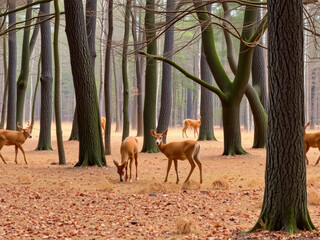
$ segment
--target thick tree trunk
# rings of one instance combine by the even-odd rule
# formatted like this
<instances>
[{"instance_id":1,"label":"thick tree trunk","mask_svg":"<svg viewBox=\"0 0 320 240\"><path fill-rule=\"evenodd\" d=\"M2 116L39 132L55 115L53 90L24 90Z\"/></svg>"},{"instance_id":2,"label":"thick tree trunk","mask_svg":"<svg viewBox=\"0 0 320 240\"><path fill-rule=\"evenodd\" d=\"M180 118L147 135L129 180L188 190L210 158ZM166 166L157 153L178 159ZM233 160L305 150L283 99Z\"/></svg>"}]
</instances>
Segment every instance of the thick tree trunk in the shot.
<instances>
[{"instance_id":1,"label":"thick tree trunk","mask_svg":"<svg viewBox=\"0 0 320 240\"><path fill-rule=\"evenodd\" d=\"M17 83L17 104L16 113L17 123L18 121L22 127L24 115L23 117L26 90L28 82L29 73L30 51L30 47L29 43L30 39L30 27L26 27L28 28L24 28L23 43L22 51L21 68L20 74ZM30 8L26 10L26 14L25 19L26 19L25 26L32 24L30 20L32 16L32 8ZM28 4L32 3L32 0L28 0L27 3Z\"/></svg>"},{"instance_id":2,"label":"thick tree trunk","mask_svg":"<svg viewBox=\"0 0 320 240\"><path fill-rule=\"evenodd\" d=\"M9 130L16 130L16 108L17 94L16 79L17 57L17 47L16 32L11 30L8 34L8 96L7 119L7 124L6 128ZM16 22L16 12L9 14L9 30ZM9 11L14 10L15 8L15 1L8 0L8 5Z\"/></svg>"},{"instance_id":3,"label":"thick tree trunk","mask_svg":"<svg viewBox=\"0 0 320 240\"><path fill-rule=\"evenodd\" d=\"M199 134L198 141L215 140L216 142L215 134L214 136L213 111L213 93L204 87L201 86L200 114L201 118L201 124ZM211 72L207 62L203 48L201 46L200 68L201 75L201 79L208 83L208 84L213 85L213 80ZM211 4L206 7L208 12L211 12L212 5Z\"/></svg>"},{"instance_id":4,"label":"thick tree trunk","mask_svg":"<svg viewBox=\"0 0 320 240\"><path fill-rule=\"evenodd\" d=\"M223 107L223 116L224 138L224 150L223 155L230 155L247 154L247 152L242 148L241 141L240 124L239 120L240 102L235 102L231 101L228 103L222 103Z\"/></svg>"},{"instance_id":5,"label":"thick tree trunk","mask_svg":"<svg viewBox=\"0 0 320 240\"><path fill-rule=\"evenodd\" d=\"M161 133L169 127L169 123L170 119L172 103L172 66L167 63L163 62L162 71L162 77L161 100L161 104L158 122L157 131L159 133ZM174 28L173 26L166 30L165 35L164 45L163 56L168 58L168 59L172 60L173 56L174 38ZM166 17L166 24L170 23L174 17L173 11L175 8L175 0L170 0L172 1L167 1L166 12L167 10ZM166 136L163 137L163 142L166 143Z\"/></svg>"},{"instance_id":6,"label":"thick tree trunk","mask_svg":"<svg viewBox=\"0 0 320 240\"><path fill-rule=\"evenodd\" d=\"M144 140L143 145L142 152L159 152L155 142L154 137L150 133L150 129L155 129L156 125L156 104L157 82L157 69L156 60L152 58L148 58L146 65L146 76L145 74L146 84L145 89L149 89L145 92L144 117ZM147 49L147 53L153 55L157 55L157 44L154 39L155 35L155 20L154 11L155 5L154 0L147 0L146 3L145 26L146 32L146 40L148 43Z\"/></svg>"},{"instance_id":7,"label":"thick tree trunk","mask_svg":"<svg viewBox=\"0 0 320 240\"><path fill-rule=\"evenodd\" d=\"M60 71L59 50L58 38L59 36L60 13L59 6L59 0L54 0L55 14L54 38L54 55L55 77L54 99L55 112L56 132L59 160L59 165L65 165L66 163L64 148L63 143L63 136L61 124L61 112L60 91Z\"/></svg>"},{"instance_id":8,"label":"thick tree trunk","mask_svg":"<svg viewBox=\"0 0 320 240\"><path fill-rule=\"evenodd\" d=\"M122 141L127 137L129 136L130 127L129 112L129 85L128 81L127 64L127 58L128 52L127 54L128 49L129 33L130 10L131 8L131 0L127 0L126 2L125 19L125 26L123 42L122 63L122 68L123 88L123 126L122 137Z\"/></svg>"},{"instance_id":9,"label":"thick tree trunk","mask_svg":"<svg viewBox=\"0 0 320 240\"><path fill-rule=\"evenodd\" d=\"M108 33L106 49L105 60L105 71L104 75L105 83L104 89L105 97L105 111L106 115L105 132L105 154L110 156L111 152L111 131L112 115L111 111L112 105L112 87L111 81L112 83L112 77L110 73L111 71L111 53L112 47L113 25L113 0L109 0L108 11Z\"/></svg>"},{"instance_id":10,"label":"thick tree trunk","mask_svg":"<svg viewBox=\"0 0 320 240\"><path fill-rule=\"evenodd\" d=\"M66 30L69 46L73 78L76 94L79 135L79 160L76 166L90 166L94 165L101 166L106 166L106 162L101 134L101 126L98 103L97 92L91 60L83 15L83 5L81 0L65 0ZM77 29L73 27L77 25Z\"/></svg>"},{"instance_id":11,"label":"thick tree trunk","mask_svg":"<svg viewBox=\"0 0 320 240\"><path fill-rule=\"evenodd\" d=\"M302 1L284 1L270 0L268 4L269 19L268 17L269 36L268 52L269 58L269 80L270 92L268 132L267 159L265 177L265 188L264 199L261 213L258 221L252 230L259 228L263 228L269 230L283 230L292 234L298 232L298 230L306 230L311 231L315 229L310 218L307 206L306 171L306 167L304 149L304 95L303 74L304 70L303 61L303 8Z\"/></svg>"},{"instance_id":12,"label":"thick tree trunk","mask_svg":"<svg viewBox=\"0 0 320 240\"><path fill-rule=\"evenodd\" d=\"M97 4L97 0L86 0L86 29L88 41L89 48L91 56L91 60L93 69L93 73L95 69L95 60L96 56L95 43L96 21Z\"/></svg>"},{"instance_id":13,"label":"thick tree trunk","mask_svg":"<svg viewBox=\"0 0 320 240\"><path fill-rule=\"evenodd\" d=\"M52 109L52 84L53 80L52 71L52 57L51 30L50 21L46 21L41 24L41 65L42 63L40 83L41 81L41 107L40 128L40 132L38 145L36 150L52 150L51 143L51 131ZM41 15L45 15L50 13L50 3L42 3L40 6L40 11ZM46 19L48 17L43 17L42 20Z\"/></svg>"}]
</instances>

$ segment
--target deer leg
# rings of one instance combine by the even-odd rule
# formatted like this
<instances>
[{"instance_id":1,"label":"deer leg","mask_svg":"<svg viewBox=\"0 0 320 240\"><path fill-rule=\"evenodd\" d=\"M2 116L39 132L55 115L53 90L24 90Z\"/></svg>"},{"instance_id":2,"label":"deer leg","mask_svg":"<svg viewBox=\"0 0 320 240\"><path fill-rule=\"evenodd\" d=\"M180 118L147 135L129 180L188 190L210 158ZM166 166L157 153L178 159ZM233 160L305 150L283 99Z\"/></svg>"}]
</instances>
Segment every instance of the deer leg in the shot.
<instances>
[{"instance_id":1,"label":"deer leg","mask_svg":"<svg viewBox=\"0 0 320 240\"><path fill-rule=\"evenodd\" d=\"M319 163L320 159L320 157L319 157L315 165L317 165ZM318 147L318 148L320 152L320 147Z\"/></svg>"},{"instance_id":2,"label":"deer leg","mask_svg":"<svg viewBox=\"0 0 320 240\"><path fill-rule=\"evenodd\" d=\"M197 154L194 158L195 161L199 168L200 172L200 183L201 185L203 181L202 174L202 163L201 163L198 155Z\"/></svg>"},{"instance_id":3,"label":"deer leg","mask_svg":"<svg viewBox=\"0 0 320 240\"><path fill-rule=\"evenodd\" d=\"M3 157L1 153L0 152L0 156L2 160L6 165L7 163Z\"/></svg>"},{"instance_id":4,"label":"deer leg","mask_svg":"<svg viewBox=\"0 0 320 240\"><path fill-rule=\"evenodd\" d=\"M18 151L18 147L19 146L15 145L15 162L17 165L17 157Z\"/></svg>"},{"instance_id":5,"label":"deer leg","mask_svg":"<svg viewBox=\"0 0 320 240\"><path fill-rule=\"evenodd\" d=\"M24 149L23 150L22 146L18 146L19 150L20 149L23 154L25 163L28 164L27 160L26 159ZM17 154L16 155L17 157Z\"/></svg>"},{"instance_id":6,"label":"deer leg","mask_svg":"<svg viewBox=\"0 0 320 240\"><path fill-rule=\"evenodd\" d=\"M134 157L135 157L135 161L136 171L136 180L139 180L138 173L138 154L136 153Z\"/></svg>"},{"instance_id":7,"label":"deer leg","mask_svg":"<svg viewBox=\"0 0 320 240\"><path fill-rule=\"evenodd\" d=\"M129 182L132 182L132 164L133 158L131 158L130 161L130 166L129 164L130 172Z\"/></svg>"},{"instance_id":8,"label":"deer leg","mask_svg":"<svg viewBox=\"0 0 320 240\"><path fill-rule=\"evenodd\" d=\"M166 183L168 178L168 174L170 170L172 163L172 159L170 158L168 158L168 163L166 177L164 182Z\"/></svg>"},{"instance_id":9,"label":"deer leg","mask_svg":"<svg viewBox=\"0 0 320 240\"><path fill-rule=\"evenodd\" d=\"M309 161L307 157L307 153L310 147L309 146L305 146L305 156L307 166L309 163Z\"/></svg>"},{"instance_id":10,"label":"deer leg","mask_svg":"<svg viewBox=\"0 0 320 240\"><path fill-rule=\"evenodd\" d=\"M191 166L191 167L188 177L186 178L185 182L189 181L189 179L195 167L195 165L194 161L191 156L189 157L188 158L189 162Z\"/></svg>"},{"instance_id":11,"label":"deer leg","mask_svg":"<svg viewBox=\"0 0 320 240\"><path fill-rule=\"evenodd\" d=\"M176 184L180 183L179 182L178 169L178 160L174 160L174 164L176 173L177 181L176 179Z\"/></svg>"}]
</instances>

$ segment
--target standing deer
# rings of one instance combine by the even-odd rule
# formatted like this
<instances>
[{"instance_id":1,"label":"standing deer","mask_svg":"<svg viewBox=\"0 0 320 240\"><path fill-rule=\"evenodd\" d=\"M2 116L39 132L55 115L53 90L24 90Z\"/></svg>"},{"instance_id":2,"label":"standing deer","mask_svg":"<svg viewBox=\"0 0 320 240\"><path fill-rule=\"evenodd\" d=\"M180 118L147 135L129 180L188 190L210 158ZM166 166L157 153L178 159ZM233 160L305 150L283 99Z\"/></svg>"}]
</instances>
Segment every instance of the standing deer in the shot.
<instances>
[{"instance_id":1,"label":"standing deer","mask_svg":"<svg viewBox=\"0 0 320 240\"><path fill-rule=\"evenodd\" d=\"M138 171L137 167L138 163L138 139L134 137L127 137L121 144L120 150L121 156L121 164L119 164L116 160L112 160L117 168L117 171L120 176L121 183L124 179L124 169L125 171L125 181L127 181L128 177L127 173L128 163L129 159L130 161L129 165L130 171L129 181L132 182L132 165L133 159L135 160L136 172L136 180L139 180L138 175Z\"/></svg>"},{"instance_id":2,"label":"standing deer","mask_svg":"<svg viewBox=\"0 0 320 240\"><path fill-rule=\"evenodd\" d=\"M24 129L20 126L18 122L17 121L17 126L20 130L20 133L19 131L5 130L4 129L0 130L0 151L4 145L8 146L11 145L15 145L15 162L17 165L17 160L18 148L20 149L23 154L25 163L28 164L25 155L24 148L23 150L22 145L26 140L27 138L31 138L32 125L29 125L29 121L28 123L28 127ZM0 157L6 165L7 163L4 159L1 153L0 152Z\"/></svg>"},{"instance_id":3,"label":"standing deer","mask_svg":"<svg viewBox=\"0 0 320 240\"><path fill-rule=\"evenodd\" d=\"M308 151L310 147L314 148L318 148L320 151L320 132L312 133L306 133L306 129L310 124L310 122L309 122L305 125L304 140L305 155L307 166L309 163L306 153L307 154ZM320 159L320 157L319 157L315 165L317 165L319 163Z\"/></svg>"},{"instance_id":4,"label":"standing deer","mask_svg":"<svg viewBox=\"0 0 320 240\"><path fill-rule=\"evenodd\" d=\"M201 117L199 114L199 120L189 119L185 119L183 122L184 127L182 131L182 135L184 138L184 134L188 139L187 133L187 129L190 127L194 129L194 137L196 137L196 132L199 137L198 127L199 128L201 124Z\"/></svg>"},{"instance_id":5,"label":"standing deer","mask_svg":"<svg viewBox=\"0 0 320 240\"><path fill-rule=\"evenodd\" d=\"M176 176L177 176L176 185L179 181L178 170L178 160L184 160L188 159L191 166L191 169L188 176L185 181L186 182L188 181L195 167L195 162L198 166L200 171L200 183L204 182L203 181L202 176L202 166L199 155L200 153L200 145L196 141L192 140L187 140L179 142L172 142L167 144L163 144L162 137L167 135L168 130L165 130L162 134L156 133L153 129L149 130L154 137L159 150L168 158L168 163L166 177L164 182L167 182L169 172L173 161L175 166Z\"/></svg>"}]
</instances>

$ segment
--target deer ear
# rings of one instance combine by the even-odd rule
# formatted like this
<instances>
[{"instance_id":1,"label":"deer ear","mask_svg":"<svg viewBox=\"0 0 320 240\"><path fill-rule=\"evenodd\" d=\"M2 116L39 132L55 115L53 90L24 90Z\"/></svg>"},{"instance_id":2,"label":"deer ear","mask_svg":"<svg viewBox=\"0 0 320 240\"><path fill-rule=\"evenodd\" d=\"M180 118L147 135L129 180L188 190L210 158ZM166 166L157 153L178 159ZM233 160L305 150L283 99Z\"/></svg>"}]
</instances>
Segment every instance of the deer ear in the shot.
<instances>
[{"instance_id":1,"label":"deer ear","mask_svg":"<svg viewBox=\"0 0 320 240\"><path fill-rule=\"evenodd\" d=\"M167 129L161 134L164 136L166 136L168 131L168 129Z\"/></svg>"},{"instance_id":2,"label":"deer ear","mask_svg":"<svg viewBox=\"0 0 320 240\"><path fill-rule=\"evenodd\" d=\"M156 134L154 130L152 129L150 129L150 131L151 135L155 136Z\"/></svg>"},{"instance_id":3,"label":"deer ear","mask_svg":"<svg viewBox=\"0 0 320 240\"><path fill-rule=\"evenodd\" d=\"M114 165L118 167L119 165L117 161L115 160L113 160L113 163L116 164Z\"/></svg>"}]
</instances>

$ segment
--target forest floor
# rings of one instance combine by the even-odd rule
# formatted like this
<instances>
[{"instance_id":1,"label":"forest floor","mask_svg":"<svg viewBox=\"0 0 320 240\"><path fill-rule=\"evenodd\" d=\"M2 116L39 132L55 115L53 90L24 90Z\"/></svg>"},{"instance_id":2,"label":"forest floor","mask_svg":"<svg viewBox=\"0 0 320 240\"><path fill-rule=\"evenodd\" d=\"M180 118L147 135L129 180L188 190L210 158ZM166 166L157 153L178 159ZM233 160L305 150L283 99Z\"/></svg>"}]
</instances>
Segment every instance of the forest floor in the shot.
<instances>
[{"instance_id":1,"label":"forest floor","mask_svg":"<svg viewBox=\"0 0 320 240\"><path fill-rule=\"evenodd\" d=\"M192 175L190 184L182 186L191 166L187 161L179 162L180 183L175 185L176 177L172 166L167 184L163 184L168 162L162 153L151 154L139 153L139 181L120 183L116 169L112 162L113 158L120 161L120 152L121 133L112 132L112 156L106 156L108 167L104 168L92 167L74 167L78 158L78 141L67 141L71 130L71 123L64 123L63 128L67 166L57 166L58 156L55 138L55 125L52 126L52 143L53 151L34 151L38 143L39 131L39 122L34 125L33 137L23 145L29 165L24 164L22 153L18 152L18 165L14 161L14 147L5 146L1 152L9 164L0 163L0 239L320 239L320 232L303 232L290 236L282 232L259 231L250 234L244 233L252 228L258 219L263 201L266 151L262 149L252 149L253 132L242 132L242 144L249 155L229 157L221 155L223 151L223 131L216 127L215 132L218 141L201 142L201 160L203 167L203 184L199 186L199 169L196 167ZM308 154L311 165L307 166L308 208L315 227L320 227L320 173L320 165L314 166L319 154L318 149L311 149ZM168 142L182 140L181 128L169 129ZM138 137L140 150L143 144L143 137ZM188 130L189 139L193 139L193 130ZM137 132L132 131L132 137ZM183 231L190 232L183 235Z\"/></svg>"}]
</instances>

